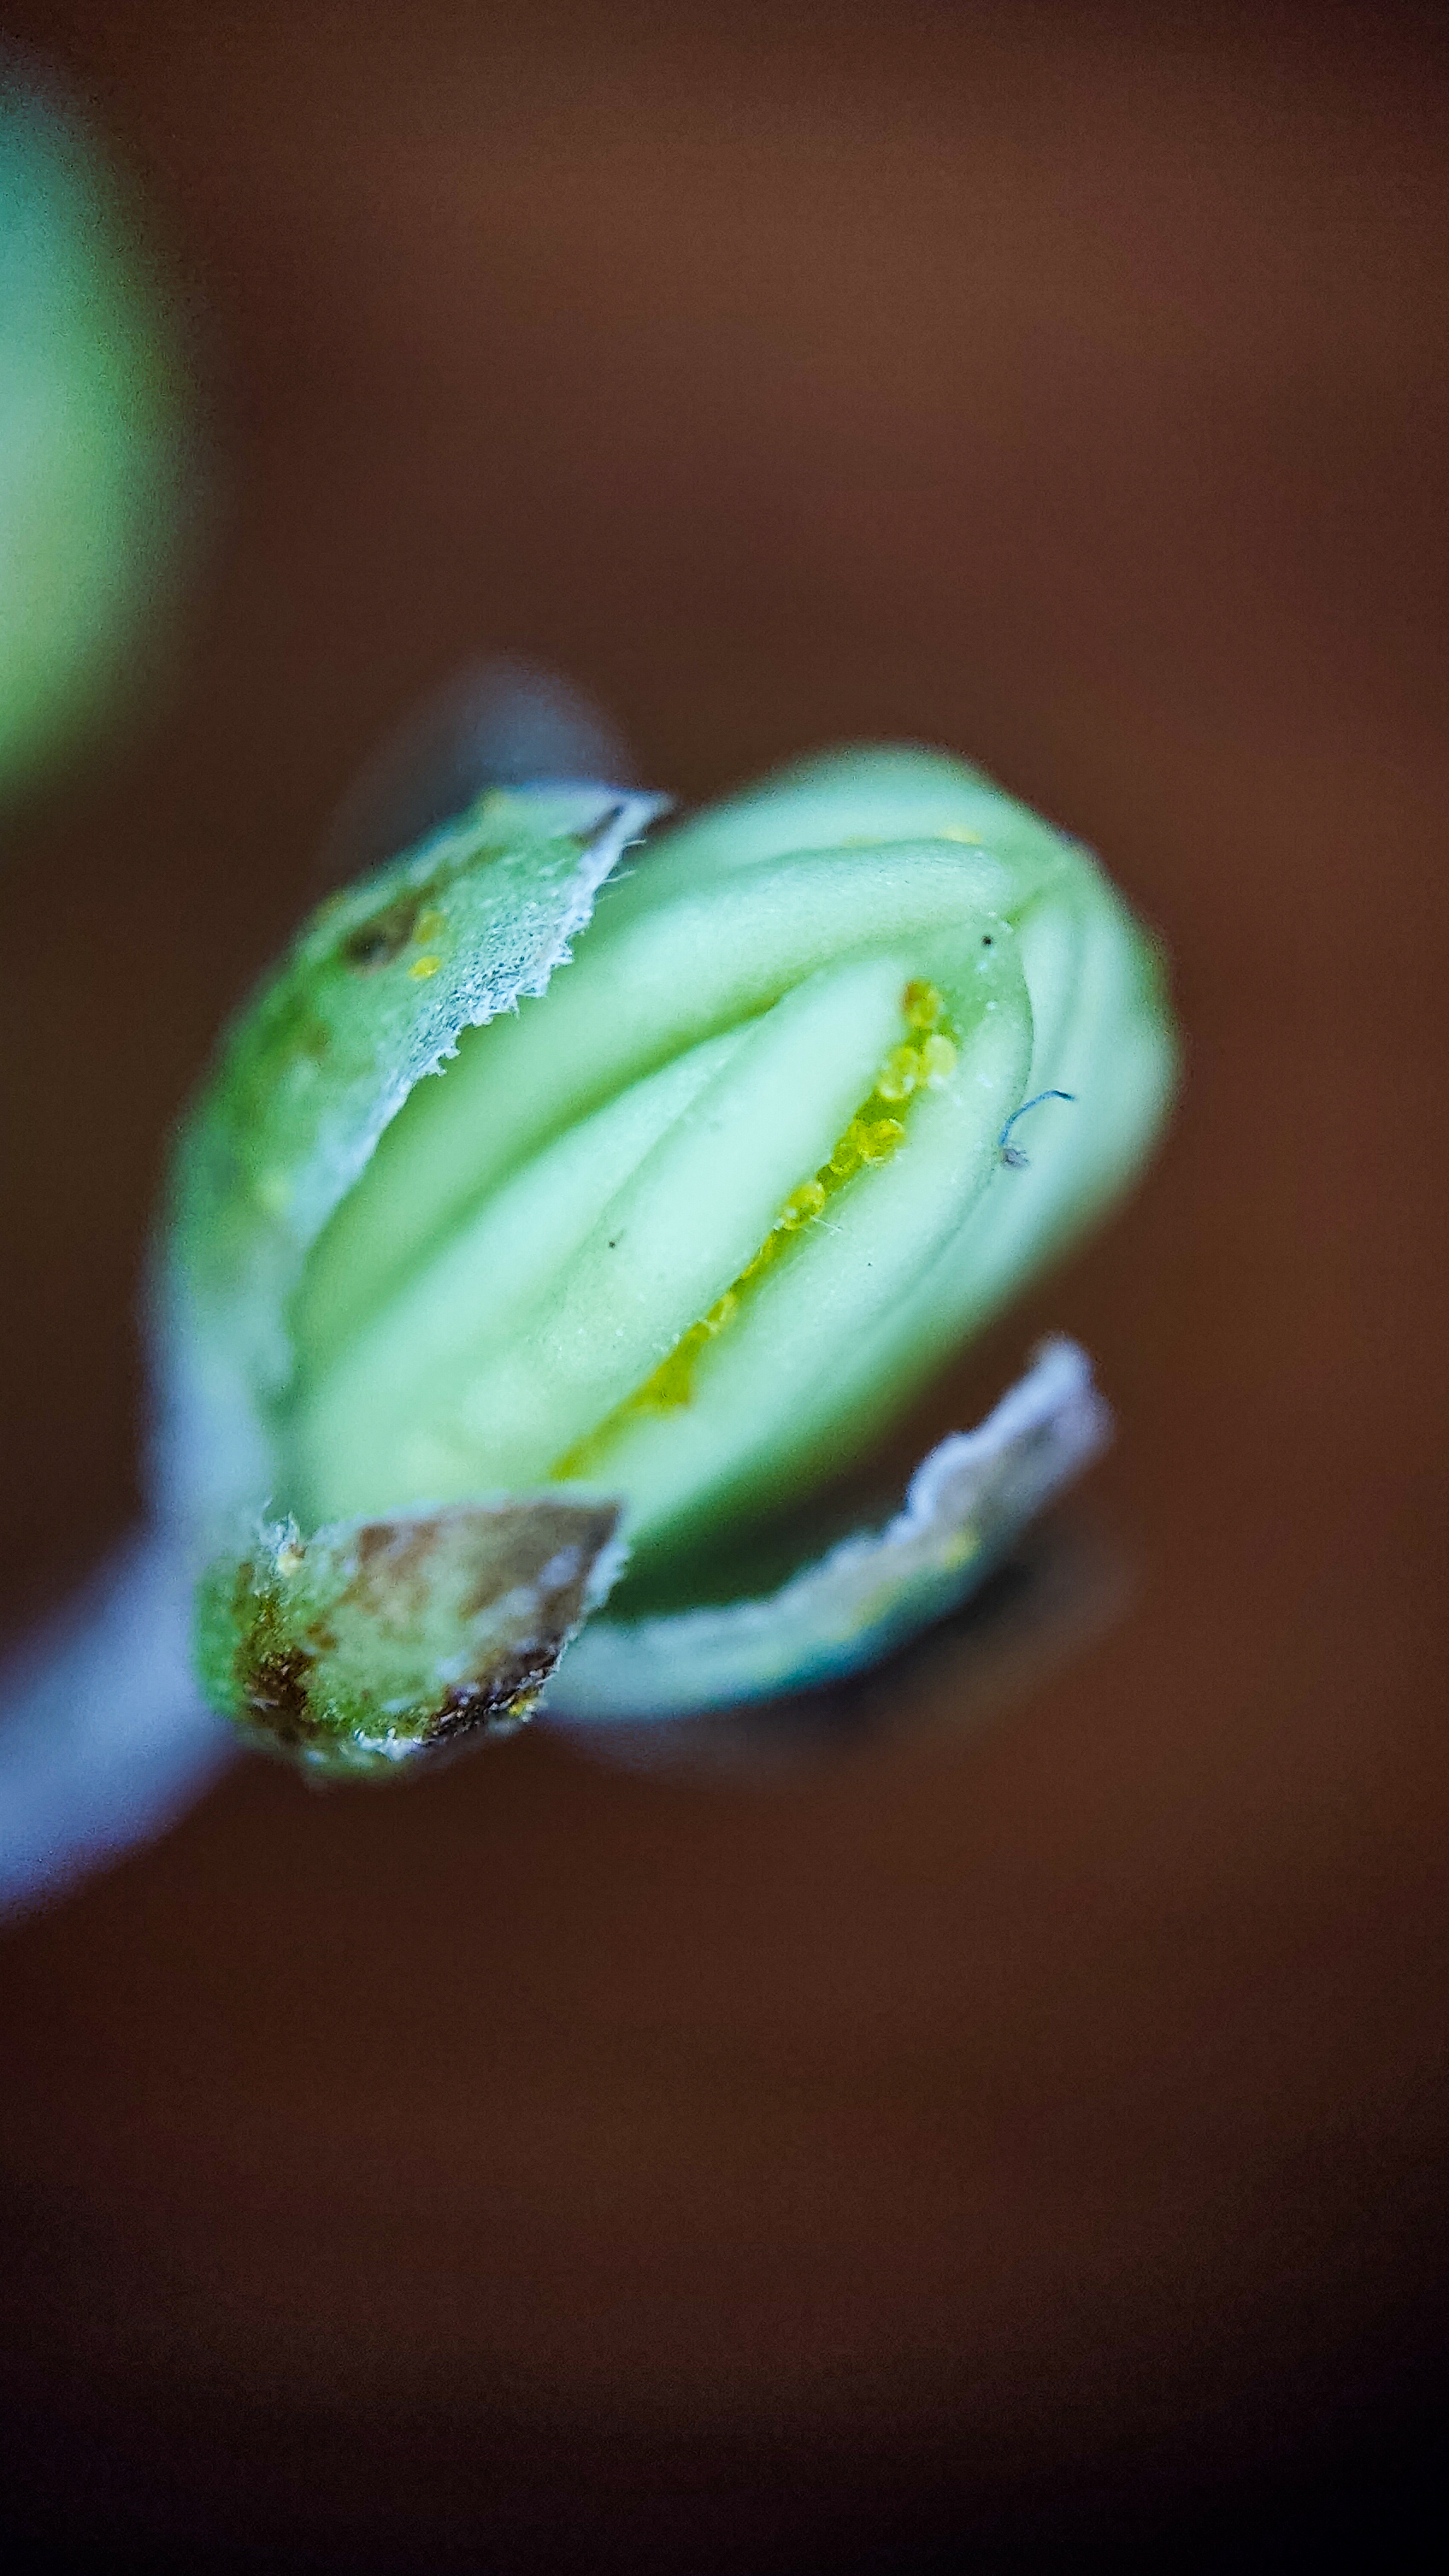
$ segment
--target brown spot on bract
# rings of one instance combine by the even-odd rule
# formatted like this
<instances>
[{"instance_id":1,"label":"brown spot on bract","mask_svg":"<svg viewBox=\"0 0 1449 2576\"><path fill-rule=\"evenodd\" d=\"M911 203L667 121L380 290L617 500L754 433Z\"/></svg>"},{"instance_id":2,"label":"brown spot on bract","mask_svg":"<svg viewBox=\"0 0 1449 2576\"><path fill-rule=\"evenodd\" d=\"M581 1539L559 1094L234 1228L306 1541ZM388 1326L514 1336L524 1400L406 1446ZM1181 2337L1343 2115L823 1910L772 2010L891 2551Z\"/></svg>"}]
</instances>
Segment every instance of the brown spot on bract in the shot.
<instances>
[{"instance_id":1,"label":"brown spot on bract","mask_svg":"<svg viewBox=\"0 0 1449 2576\"><path fill-rule=\"evenodd\" d=\"M341 953L348 966L358 973L375 972L391 963L409 943L421 908L421 897L413 897L395 903L355 929L342 943Z\"/></svg>"},{"instance_id":2,"label":"brown spot on bract","mask_svg":"<svg viewBox=\"0 0 1449 2576\"><path fill-rule=\"evenodd\" d=\"M617 1506L570 1506L547 1501L532 1510L518 1504L499 1513L489 1526L476 1514L478 1544L475 1581L459 1605L460 1617L471 1618L514 1588L539 1586L545 1566L566 1551L571 1563L560 1581L539 1594L549 1607L576 1594L599 1552L613 1536L619 1517Z\"/></svg>"},{"instance_id":3,"label":"brown spot on bract","mask_svg":"<svg viewBox=\"0 0 1449 2576\"><path fill-rule=\"evenodd\" d=\"M310 1681L314 1658L298 1646L258 1652L244 1641L238 1657L238 1678L244 1705L280 1744L296 1746L313 1741L320 1731L310 1703Z\"/></svg>"},{"instance_id":4,"label":"brown spot on bract","mask_svg":"<svg viewBox=\"0 0 1449 2576\"><path fill-rule=\"evenodd\" d=\"M557 1659L553 1653L521 1652L498 1664L486 1682L458 1685L449 1692L427 1733L429 1746L455 1745L472 1734L510 1729L527 1718Z\"/></svg>"},{"instance_id":5,"label":"brown spot on bract","mask_svg":"<svg viewBox=\"0 0 1449 2576\"><path fill-rule=\"evenodd\" d=\"M379 1620L419 1615L425 1606L430 1557L440 1548L444 1534L441 1516L368 1523L358 1531L356 1542L357 1570L341 1596L342 1604L353 1606Z\"/></svg>"}]
</instances>

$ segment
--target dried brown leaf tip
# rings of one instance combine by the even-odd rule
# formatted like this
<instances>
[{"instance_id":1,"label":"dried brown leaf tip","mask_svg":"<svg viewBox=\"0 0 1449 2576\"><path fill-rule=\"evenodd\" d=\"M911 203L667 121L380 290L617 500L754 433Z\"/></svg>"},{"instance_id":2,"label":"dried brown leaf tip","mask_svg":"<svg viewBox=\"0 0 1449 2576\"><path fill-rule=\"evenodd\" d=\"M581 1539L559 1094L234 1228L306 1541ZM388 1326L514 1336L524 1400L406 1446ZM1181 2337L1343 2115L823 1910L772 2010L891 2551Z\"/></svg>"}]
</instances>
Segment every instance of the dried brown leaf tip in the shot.
<instances>
[{"instance_id":1,"label":"dried brown leaf tip","mask_svg":"<svg viewBox=\"0 0 1449 2576\"><path fill-rule=\"evenodd\" d=\"M200 1590L198 1658L213 1701L262 1742L327 1775L385 1775L474 1733L508 1731L524 1721L569 1641L609 1588L620 1563L617 1503L524 1498L328 1526L304 1539L292 1521L266 1526L248 1552L213 1564Z\"/></svg>"}]
</instances>

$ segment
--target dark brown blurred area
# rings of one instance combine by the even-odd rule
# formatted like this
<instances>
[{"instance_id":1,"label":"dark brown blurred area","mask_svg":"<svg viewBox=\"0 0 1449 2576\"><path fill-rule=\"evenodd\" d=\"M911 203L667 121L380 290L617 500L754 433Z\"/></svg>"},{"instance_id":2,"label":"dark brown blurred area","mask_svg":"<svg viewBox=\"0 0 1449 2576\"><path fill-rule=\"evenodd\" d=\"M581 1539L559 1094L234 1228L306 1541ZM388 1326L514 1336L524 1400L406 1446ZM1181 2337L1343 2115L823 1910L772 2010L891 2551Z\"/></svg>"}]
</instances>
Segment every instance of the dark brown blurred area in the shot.
<instances>
[{"instance_id":1,"label":"dark brown blurred area","mask_svg":"<svg viewBox=\"0 0 1449 2576\"><path fill-rule=\"evenodd\" d=\"M966 1363L925 1426L970 1418L1050 1324L1086 1341L1121 1420L1118 1447L1074 1510L1134 1569L1126 1610L976 1726L946 1638L871 1687L893 1722L765 1778L608 1769L541 1731L404 1793L311 1795L278 1771L242 1766L169 1837L7 1938L0 1988L0 2361L14 2457L0 2514L38 2564L69 2546L95 2565L913 2570L946 2565L1270 2565L1310 2531L1368 2531L1431 2458L1449 2329L1449 1770L1443 1709L1446 817L1444 658L1448 63L1427 12L796 9L48 5L8 18L79 91L144 184L190 291L224 510L183 669L149 731L22 818L0 879L6 1186L3 1611L16 1622L63 1587L132 1513L140 1392L133 1300L165 1135L221 1015L293 924L330 811L381 732L469 657L511 647L567 671L626 728L647 777L695 796L807 745L864 734L960 747L1097 846L1170 943L1191 1054L1176 1131L1133 1208Z\"/></svg>"}]
</instances>

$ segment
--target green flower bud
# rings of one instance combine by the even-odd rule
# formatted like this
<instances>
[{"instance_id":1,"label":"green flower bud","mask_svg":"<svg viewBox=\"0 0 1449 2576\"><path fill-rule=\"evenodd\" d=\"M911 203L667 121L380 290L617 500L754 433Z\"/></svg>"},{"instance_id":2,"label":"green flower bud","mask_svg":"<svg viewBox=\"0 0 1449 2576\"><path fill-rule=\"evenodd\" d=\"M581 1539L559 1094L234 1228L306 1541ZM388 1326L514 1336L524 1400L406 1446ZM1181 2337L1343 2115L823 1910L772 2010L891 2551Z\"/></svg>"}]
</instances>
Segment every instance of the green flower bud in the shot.
<instances>
[{"instance_id":1,"label":"green flower bud","mask_svg":"<svg viewBox=\"0 0 1449 2576\"><path fill-rule=\"evenodd\" d=\"M548 1694L560 1710L668 1708L787 1690L865 1660L963 1595L1026 1513L1102 1436L1081 1356L1058 1344L984 1431L927 1461L901 1518L760 1598L717 1600L729 1551L849 1463L940 1363L1124 1185L1153 1141L1172 1083L1173 1048L1154 952L1092 859L965 766L928 753L863 750L806 763L668 830L618 865L660 805L588 788L492 793L457 824L322 908L236 1029L181 1145L161 1315L167 1411L162 1490L204 1553L200 1660L212 1702L325 1768L378 1768L470 1725L513 1720L571 1649Z\"/></svg>"}]
</instances>

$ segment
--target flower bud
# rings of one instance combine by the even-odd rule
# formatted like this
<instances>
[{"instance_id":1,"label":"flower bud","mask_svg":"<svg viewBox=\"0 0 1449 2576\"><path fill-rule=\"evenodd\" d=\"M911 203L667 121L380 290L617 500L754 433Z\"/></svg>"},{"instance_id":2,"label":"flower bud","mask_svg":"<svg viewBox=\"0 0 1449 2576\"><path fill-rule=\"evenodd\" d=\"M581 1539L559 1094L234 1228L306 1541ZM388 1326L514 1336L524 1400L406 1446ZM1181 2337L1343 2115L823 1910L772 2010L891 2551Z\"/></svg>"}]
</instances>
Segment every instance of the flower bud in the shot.
<instances>
[{"instance_id":1,"label":"flower bud","mask_svg":"<svg viewBox=\"0 0 1449 2576\"><path fill-rule=\"evenodd\" d=\"M908 1533L895 1524L821 1583L713 1609L708 1655L690 1618L743 1538L846 1466L943 1360L1127 1181L1151 1143L1171 1088L1172 1046L1154 953L1092 859L963 765L923 752L859 751L805 763L632 849L659 802L582 788L492 793L458 823L324 907L235 1030L181 1147L162 1312L168 1415L162 1484L205 1553L201 1662L213 1700L323 1767L377 1767L465 1728L521 1714L629 1561L615 1613L589 1628L549 1690L560 1706L656 1706L790 1688L861 1661L962 1594L1024 1512L1100 1438L1101 1416L1075 1357L1043 1362L999 1447L972 1453L965 1484L938 1473Z\"/></svg>"}]
</instances>

